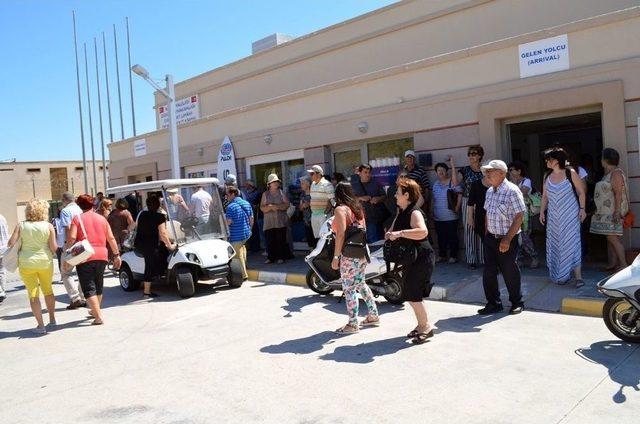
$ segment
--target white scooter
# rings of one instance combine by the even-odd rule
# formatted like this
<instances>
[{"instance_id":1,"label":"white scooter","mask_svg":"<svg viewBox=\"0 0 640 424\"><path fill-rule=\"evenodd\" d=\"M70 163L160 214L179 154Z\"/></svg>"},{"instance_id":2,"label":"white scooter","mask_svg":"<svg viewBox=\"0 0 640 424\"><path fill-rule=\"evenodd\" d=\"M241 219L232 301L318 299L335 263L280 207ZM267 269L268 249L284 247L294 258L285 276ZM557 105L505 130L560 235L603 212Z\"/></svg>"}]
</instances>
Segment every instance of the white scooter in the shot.
<instances>
[{"instance_id":1,"label":"white scooter","mask_svg":"<svg viewBox=\"0 0 640 424\"><path fill-rule=\"evenodd\" d=\"M640 255L638 255L631 265L615 274L600 281L597 285L598 291L608 297L603 308L603 319L608 329L617 337L627 342L640 343Z\"/></svg>"},{"instance_id":2,"label":"white scooter","mask_svg":"<svg viewBox=\"0 0 640 424\"><path fill-rule=\"evenodd\" d=\"M333 243L335 236L330 229L334 217L330 217L323 225L320 231L318 244L312 252L304 258L310 268L306 277L306 282L309 288L318 294L325 295L335 290L342 290L339 271L331 269L331 264L333 257ZM371 261L367 265L365 271L365 280L375 296L381 295L390 303L400 305L403 301L401 268L388 271L384 260L382 247L384 240L369 245L371 252L370 257Z\"/></svg>"}]
</instances>

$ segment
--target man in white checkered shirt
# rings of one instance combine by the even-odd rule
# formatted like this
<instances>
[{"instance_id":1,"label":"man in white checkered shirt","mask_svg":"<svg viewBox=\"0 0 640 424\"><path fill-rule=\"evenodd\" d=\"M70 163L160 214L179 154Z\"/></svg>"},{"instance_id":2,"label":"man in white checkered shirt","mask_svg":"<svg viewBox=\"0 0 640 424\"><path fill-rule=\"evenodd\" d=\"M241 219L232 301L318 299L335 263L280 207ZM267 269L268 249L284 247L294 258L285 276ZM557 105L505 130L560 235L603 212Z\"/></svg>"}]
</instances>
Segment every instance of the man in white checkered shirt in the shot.
<instances>
[{"instance_id":1,"label":"man in white checkered shirt","mask_svg":"<svg viewBox=\"0 0 640 424\"><path fill-rule=\"evenodd\" d=\"M5 249L10 236L7 222L3 215L0 215L0 251ZM2 259L0 257L0 303L5 300L6 296L5 289L6 276L6 272L4 267L2 263Z\"/></svg>"},{"instance_id":2,"label":"man in white checkered shirt","mask_svg":"<svg viewBox=\"0 0 640 424\"><path fill-rule=\"evenodd\" d=\"M503 310L498 284L498 272L502 273L509 293L509 298L511 303L510 314L519 314L524 308L521 291L521 276L516 260L519 247L517 237L520 231L526 207L522 193L518 187L506 179L508 169L506 163L500 160L493 160L481 167L491 186L486 193L485 203L487 230L484 241L485 268L483 274L483 284L487 305L477 312L482 315L492 314Z\"/></svg>"}]
</instances>

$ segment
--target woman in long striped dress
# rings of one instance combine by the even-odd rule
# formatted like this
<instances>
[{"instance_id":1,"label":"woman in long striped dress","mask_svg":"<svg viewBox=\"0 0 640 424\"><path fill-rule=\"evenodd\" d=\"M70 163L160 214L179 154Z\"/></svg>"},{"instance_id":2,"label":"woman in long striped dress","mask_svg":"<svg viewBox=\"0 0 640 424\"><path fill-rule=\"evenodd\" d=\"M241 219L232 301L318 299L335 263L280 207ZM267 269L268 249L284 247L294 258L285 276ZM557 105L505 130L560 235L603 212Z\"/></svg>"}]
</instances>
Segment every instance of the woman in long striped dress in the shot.
<instances>
[{"instance_id":1,"label":"woman in long striped dress","mask_svg":"<svg viewBox=\"0 0 640 424\"><path fill-rule=\"evenodd\" d=\"M468 206L469 196L472 184L478 180L482 180L483 176L481 169L481 165L484 154L484 151L481 145L473 145L468 148L467 155L469 159L469 165L460 169L460 177L453 171L452 176L453 185L457 185L460 180L462 183L463 193L461 210L464 232L464 240L466 261L470 269L476 269L477 266L484 264L482 239L474 229L474 206ZM455 169L452 157L450 160L451 168Z\"/></svg>"},{"instance_id":2,"label":"woman in long striped dress","mask_svg":"<svg viewBox=\"0 0 640 424\"><path fill-rule=\"evenodd\" d=\"M561 285L567 284L570 280L572 270L575 278L576 288L584 285L581 272L581 261L582 257L581 244L580 224L586 217L585 206L585 194L584 187L577 173L572 169L567 168L567 161L568 157L565 151L559 148L555 148L546 151L544 157L546 165L550 170L545 178L541 205L540 222L547 225L546 238L546 250L550 279L555 283Z\"/></svg>"}]
</instances>

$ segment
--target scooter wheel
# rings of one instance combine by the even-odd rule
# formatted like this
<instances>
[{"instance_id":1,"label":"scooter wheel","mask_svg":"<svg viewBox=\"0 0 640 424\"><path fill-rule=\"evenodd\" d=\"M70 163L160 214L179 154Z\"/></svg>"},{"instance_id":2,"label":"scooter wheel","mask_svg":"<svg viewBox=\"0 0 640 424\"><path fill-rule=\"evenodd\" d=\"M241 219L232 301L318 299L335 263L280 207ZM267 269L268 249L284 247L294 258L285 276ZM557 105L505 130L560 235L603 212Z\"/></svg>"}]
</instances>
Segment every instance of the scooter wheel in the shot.
<instances>
[{"instance_id":1,"label":"scooter wheel","mask_svg":"<svg viewBox=\"0 0 640 424\"><path fill-rule=\"evenodd\" d=\"M323 295L327 295L334 291L326 284L322 282L317 274L311 269L310 269L306 275L306 283L309 288L316 293Z\"/></svg>"},{"instance_id":2,"label":"scooter wheel","mask_svg":"<svg viewBox=\"0 0 640 424\"><path fill-rule=\"evenodd\" d=\"M402 284L395 278L386 278L387 287L386 285L387 293L383 296L388 302L394 305L401 305L403 302Z\"/></svg>"},{"instance_id":3,"label":"scooter wheel","mask_svg":"<svg viewBox=\"0 0 640 424\"><path fill-rule=\"evenodd\" d=\"M640 343L640 314L632 305L622 298L611 298L606 300L603 310L603 319L608 329L617 337L622 340L633 343ZM636 314L634 322L630 323L628 321L632 314Z\"/></svg>"}]
</instances>

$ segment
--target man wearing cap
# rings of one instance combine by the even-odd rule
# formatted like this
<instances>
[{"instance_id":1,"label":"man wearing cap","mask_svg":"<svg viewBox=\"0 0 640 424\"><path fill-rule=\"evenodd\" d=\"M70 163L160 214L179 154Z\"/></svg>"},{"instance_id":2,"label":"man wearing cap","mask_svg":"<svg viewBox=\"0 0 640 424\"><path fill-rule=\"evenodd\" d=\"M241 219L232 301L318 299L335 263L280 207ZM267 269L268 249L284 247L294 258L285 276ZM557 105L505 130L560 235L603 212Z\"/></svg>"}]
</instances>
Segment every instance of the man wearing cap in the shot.
<instances>
[{"instance_id":1,"label":"man wearing cap","mask_svg":"<svg viewBox=\"0 0 640 424\"><path fill-rule=\"evenodd\" d=\"M310 205L312 213L311 222L315 238L319 238L319 233L321 228L332 208L331 200L334 198L334 188L332 184L323 177L324 173L323 169L320 165L315 165L307 170L312 181L310 194L311 198Z\"/></svg>"},{"instance_id":2,"label":"man wearing cap","mask_svg":"<svg viewBox=\"0 0 640 424\"><path fill-rule=\"evenodd\" d=\"M423 198L423 203L426 204L428 209L430 197L431 189L427 171L416 163L416 156L414 150L408 150L404 152L405 160L405 165L404 170L406 170L408 178L409 178L417 182L421 189L421 193Z\"/></svg>"},{"instance_id":3,"label":"man wearing cap","mask_svg":"<svg viewBox=\"0 0 640 424\"><path fill-rule=\"evenodd\" d=\"M485 266L483 274L483 284L487 305L477 312L482 315L492 314L503 310L498 285L498 272L502 273L509 293L509 298L511 303L510 314L519 314L524 308L521 291L521 275L516 261L518 250L518 236L526 207L520 188L506 179L508 169L506 164L500 160L493 160L480 168L486 176L490 185L486 193L485 205L486 215L486 233L484 241L484 250Z\"/></svg>"},{"instance_id":4,"label":"man wearing cap","mask_svg":"<svg viewBox=\"0 0 640 424\"><path fill-rule=\"evenodd\" d=\"M240 197L240 192L238 188L234 186L228 186L226 190L226 196L228 203L226 211L226 217L229 228L229 241L236 252L236 256L234 259L239 261L241 268L243 281L247 281L248 277L246 266L246 259L247 255L245 246L251 235L251 230L254 223L254 217L251 205L245 200Z\"/></svg>"}]
</instances>

